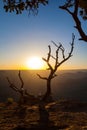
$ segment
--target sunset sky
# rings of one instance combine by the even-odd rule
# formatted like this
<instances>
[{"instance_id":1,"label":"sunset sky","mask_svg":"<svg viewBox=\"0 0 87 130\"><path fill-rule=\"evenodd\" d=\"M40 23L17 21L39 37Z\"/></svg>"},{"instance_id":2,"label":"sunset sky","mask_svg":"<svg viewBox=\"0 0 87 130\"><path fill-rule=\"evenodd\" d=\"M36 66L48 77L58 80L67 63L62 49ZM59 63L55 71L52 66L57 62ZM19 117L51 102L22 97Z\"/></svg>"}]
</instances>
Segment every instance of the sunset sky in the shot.
<instances>
[{"instance_id":1,"label":"sunset sky","mask_svg":"<svg viewBox=\"0 0 87 130\"><path fill-rule=\"evenodd\" d=\"M36 16L31 14L31 15L26 11L19 15L17 15L14 13L7 13L4 11L2 2L0 2L1 7L0 8L0 69L28 69L27 63L31 57L38 57L43 58L41 57L46 57L48 52L48 47L49 43L51 45L53 50L53 55L55 51L54 49L55 49L51 41L53 41L57 43L60 42L63 44L66 49L67 53L69 52L70 48L70 44L69 44L72 40L72 33L76 34L75 45L73 55L68 61L61 66L61 69L87 69L87 43L82 41L78 41L79 35L77 31L74 27L74 22L70 15L66 12L58 8L59 5L63 5L62 4L64 0L50 0L49 5L45 6L40 6L38 14ZM87 22L83 22L84 29L85 28L87 28Z\"/></svg>"}]
</instances>

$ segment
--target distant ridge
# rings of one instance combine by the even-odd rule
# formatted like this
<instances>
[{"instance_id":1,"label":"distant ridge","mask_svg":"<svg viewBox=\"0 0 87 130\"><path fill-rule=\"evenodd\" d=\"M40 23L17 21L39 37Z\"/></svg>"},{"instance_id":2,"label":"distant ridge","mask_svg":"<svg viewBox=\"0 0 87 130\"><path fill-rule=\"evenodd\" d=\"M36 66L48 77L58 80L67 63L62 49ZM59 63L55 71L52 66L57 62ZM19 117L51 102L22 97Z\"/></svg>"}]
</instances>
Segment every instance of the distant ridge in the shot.
<instances>
[{"instance_id":1,"label":"distant ridge","mask_svg":"<svg viewBox=\"0 0 87 130\"><path fill-rule=\"evenodd\" d=\"M54 80L53 78L52 85L52 90L54 98L58 98L56 99L63 98L75 98L79 100L83 100L87 101L87 70L85 69L81 69L83 70L59 70L57 75L58 75ZM37 96L40 93L44 93L46 89L46 82L42 80L39 79L36 74L38 73L44 76L48 74L48 71L40 70L22 70L21 73L21 75L23 79L24 83L24 87L29 90L28 91L28 92ZM0 101L6 101L8 97L11 97L15 99L16 101L18 98L18 94L15 92L10 88L9 89L9 85L6 79L6 77L9 77L12 82L16 85L20 87L20 81L18 77L18 70L0 70Z\"/></svg>"}]
</instances>

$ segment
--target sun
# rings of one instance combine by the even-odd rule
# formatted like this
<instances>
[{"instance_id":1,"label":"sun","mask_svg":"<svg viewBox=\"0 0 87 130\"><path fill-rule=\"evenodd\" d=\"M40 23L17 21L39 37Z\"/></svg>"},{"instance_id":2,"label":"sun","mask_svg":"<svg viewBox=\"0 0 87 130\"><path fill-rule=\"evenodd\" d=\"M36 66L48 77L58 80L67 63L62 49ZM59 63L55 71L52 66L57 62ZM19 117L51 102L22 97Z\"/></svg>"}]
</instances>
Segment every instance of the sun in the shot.
<instances>
[{"instance_id":1,"label":"sun","mask_svg":"<svg viewBox=\"0 0 87 130\"><path fill-rule=\"evenodd\" d=\"M40 57L34 56L36 57L32 57L27 60L27 68L30 69L37 70L45 68L44 67L44 65L42 59Z\"/></svg>"}]
</instances>

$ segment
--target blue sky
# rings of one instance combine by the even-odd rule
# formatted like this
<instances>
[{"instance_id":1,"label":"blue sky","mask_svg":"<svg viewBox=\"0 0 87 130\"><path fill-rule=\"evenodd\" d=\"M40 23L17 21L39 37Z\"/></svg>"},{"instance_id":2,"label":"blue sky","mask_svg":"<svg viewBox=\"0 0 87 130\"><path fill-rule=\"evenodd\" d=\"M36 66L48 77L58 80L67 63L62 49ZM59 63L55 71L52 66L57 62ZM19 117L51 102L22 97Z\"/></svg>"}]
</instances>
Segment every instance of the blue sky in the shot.
<instances>
[{"instance_id":1,"label":"blue sky","mask_svg":"<svg viewBox=\"0 0 87 130\"><path fill-rule=\"evenodd\" d=\"M71 59L62 65L61 69L87 69L87 43L83 42L78 40L79 36L78 32L77 31L74 27L74 22L70 15L65 12L64 11L59 9L58 6L62 4L64 0L53 0L55 1L50 0L49 5L45 6L40 6L38 14L35 16L31 14L29 16L27 11L23 12L23 14L17 15L14 13L5 13L4 8L3 10L1 6L0 15L0 69L17 69L22 68L26 66L26 60L31 57L34 56L42 57L46 57L48 50L48 46L49 44L52 45L53 53L55 52L54 49L55 49L51 42L51 40L52 40L57 43L60 42L63 44L67 51L68 54L70 47L70 43L72 39L72 33L76 34L75 45L73 54L73 58L72 56ZM87 25L87 22L83 22L83 25L86 29Z\"/></svg>"}]
</instances>

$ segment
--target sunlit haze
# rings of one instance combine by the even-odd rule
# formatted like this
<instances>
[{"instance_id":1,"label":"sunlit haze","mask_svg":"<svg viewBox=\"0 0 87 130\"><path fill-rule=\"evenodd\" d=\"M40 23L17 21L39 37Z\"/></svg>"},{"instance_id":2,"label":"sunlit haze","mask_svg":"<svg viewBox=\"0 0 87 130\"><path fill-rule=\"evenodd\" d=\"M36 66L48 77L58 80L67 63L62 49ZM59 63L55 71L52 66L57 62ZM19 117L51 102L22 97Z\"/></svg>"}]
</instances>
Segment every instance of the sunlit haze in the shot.
<instances>
[{"instance_id":1,"label":"sunlit haze","mask_svg":"<svg viewBox=\"0 0 87 130\"><path fill-rule=\"evenodd\" d=\"M46 68L45 67L43 62L41 58L36 56L34 56L32 57L28 59L27 58L26 65L26 69L31 69L38 70Z\"/></svg>"}]
</instances>

